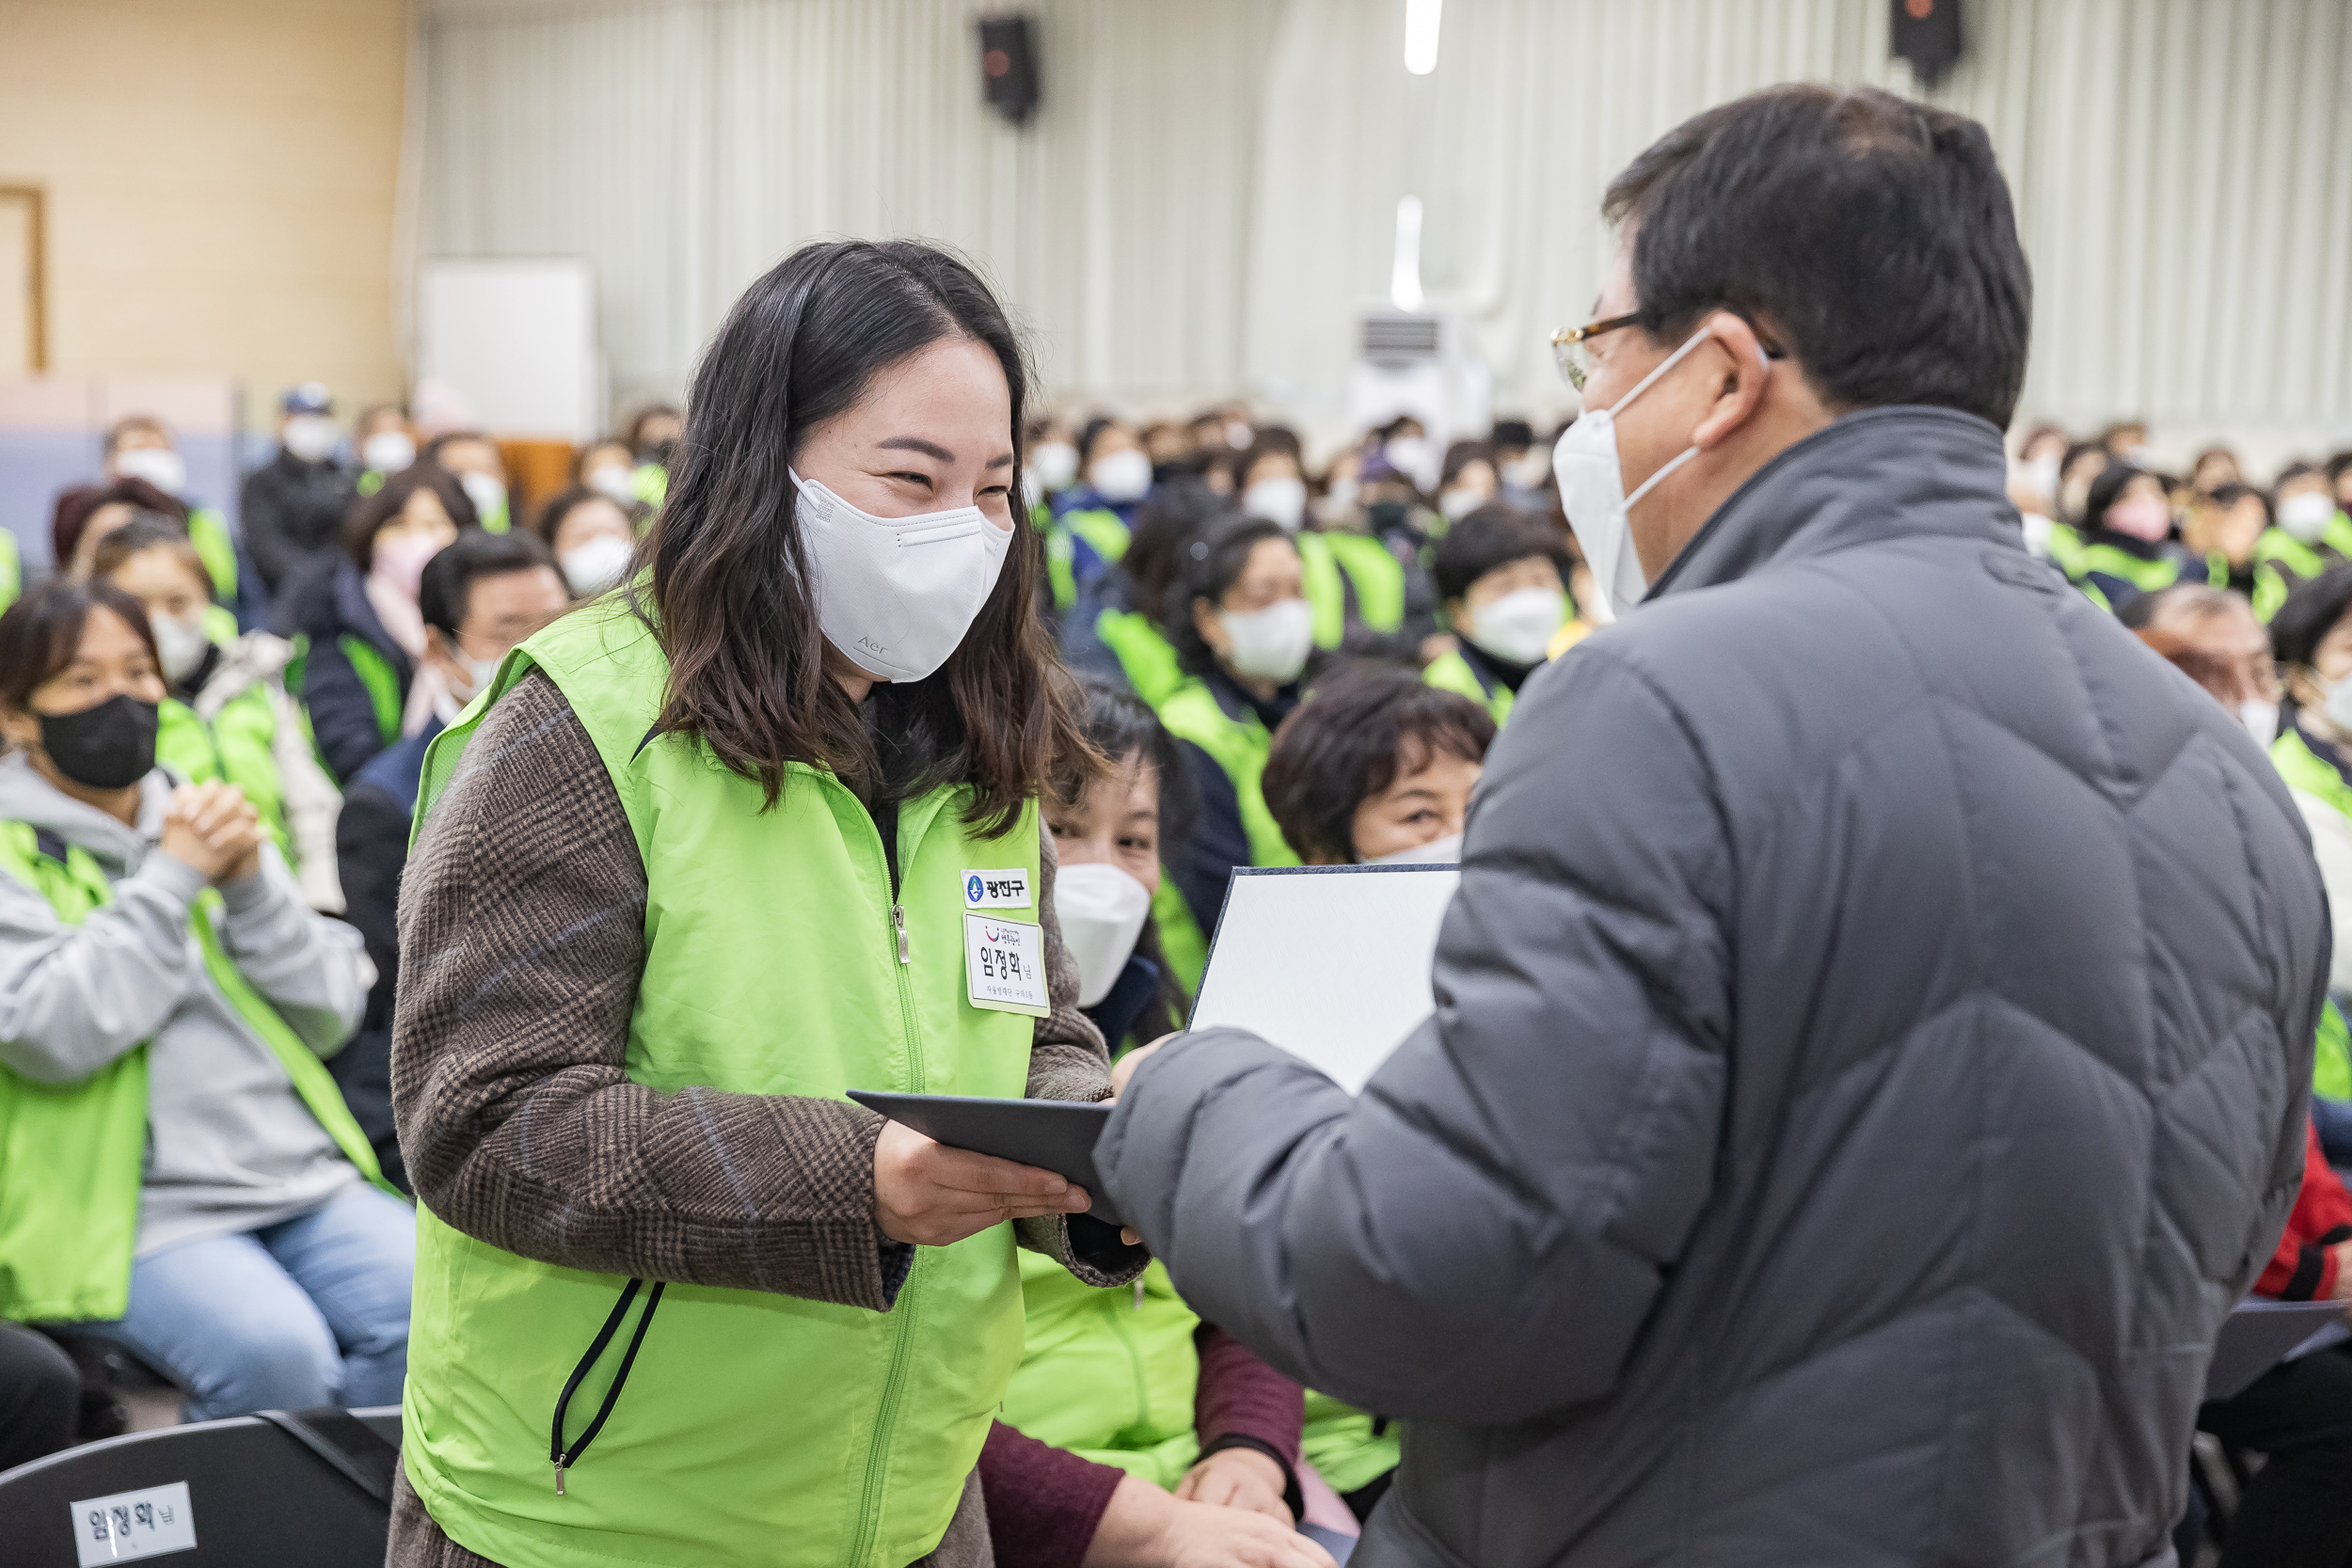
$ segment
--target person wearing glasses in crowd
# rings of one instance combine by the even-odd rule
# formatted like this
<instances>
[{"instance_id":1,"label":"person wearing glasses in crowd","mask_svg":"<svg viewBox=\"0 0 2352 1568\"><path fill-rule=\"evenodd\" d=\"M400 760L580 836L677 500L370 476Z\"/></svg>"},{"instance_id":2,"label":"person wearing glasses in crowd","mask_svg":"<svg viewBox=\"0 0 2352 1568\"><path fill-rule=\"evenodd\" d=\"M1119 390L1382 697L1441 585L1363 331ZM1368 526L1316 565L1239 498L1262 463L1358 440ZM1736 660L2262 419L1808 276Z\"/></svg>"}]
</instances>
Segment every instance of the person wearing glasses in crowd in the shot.
<instances>
[{"instance_id":1,"label":"person wearing glasses in crowd","mask_svg":"<svg viewBox=\"0 0 2352 1568\"><path fill-rule=\"evenodd\" d=\"M1431 977L1439 1006L1354 1096L1245 1029L1210 1028L1128 1053L1095 1168L1196 1308L1301 1383L1406 1423L1403 1461L1358 1553L1385 1564L1567 1560L1600 1568L1697 1556L1756 1562L2168 1560L2208 1345L2261 1270L2296 1196L2306 1137L2298 1108L2326 985L2324 895L2292 800L2242 725L2027 554L2007 492L2006 429L2024 381L2032 285L1990 136L1972 119L1874 89L1795 85L1751 94L1670 130L1613 182L1604 206L1619 235L1592 325L1558 335L1586 406L1552 453L1565 513L1614 616L1529 682L1485 762Z\"/></svg>"}]
</instances>

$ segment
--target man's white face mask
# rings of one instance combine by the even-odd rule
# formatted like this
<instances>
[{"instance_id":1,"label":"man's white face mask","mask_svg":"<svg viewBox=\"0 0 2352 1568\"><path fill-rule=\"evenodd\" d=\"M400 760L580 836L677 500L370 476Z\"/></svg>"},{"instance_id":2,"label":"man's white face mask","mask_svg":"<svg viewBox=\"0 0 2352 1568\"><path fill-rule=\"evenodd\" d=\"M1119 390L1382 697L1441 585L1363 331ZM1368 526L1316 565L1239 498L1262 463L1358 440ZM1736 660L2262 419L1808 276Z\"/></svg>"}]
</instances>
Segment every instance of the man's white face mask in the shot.
<instances>
[{"instance_id":1,"label":"man's white face mask","mask_svg":"<svg viewBox=\"0 0 2352 1568\"><path fill-rule=\"evenodd\" d=\"M1666 477L1699 452L1694 444L1663 465L1629 497L1624 492L1613 419L1712 333L1703 325L1608 409L1585 412L1563 434L1555 447L1552 461L1564 509L1611 619L1624 615L1647 593L1648 583L1630 536L1629 510Z\"/></svg>"}]
</instances>

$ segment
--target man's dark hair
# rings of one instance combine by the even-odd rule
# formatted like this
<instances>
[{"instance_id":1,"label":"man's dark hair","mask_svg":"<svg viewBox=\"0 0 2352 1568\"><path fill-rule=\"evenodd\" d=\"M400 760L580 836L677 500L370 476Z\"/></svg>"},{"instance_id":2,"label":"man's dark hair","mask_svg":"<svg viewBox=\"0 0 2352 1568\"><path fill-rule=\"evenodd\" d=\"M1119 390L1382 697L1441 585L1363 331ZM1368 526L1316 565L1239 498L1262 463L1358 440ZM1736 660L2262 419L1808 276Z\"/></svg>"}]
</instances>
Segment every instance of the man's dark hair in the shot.
<instances>
[{"instance_id":1,"label":"man's dark hair","mask_svg":"<svg viewBox=\"0 0 2352 1568\"><path fill-rule=\"evenodd\" d=\"M1431 561L1432 577L1441 604L1460 599L1483 576L1518 561L1539 557L1552 562L1565 585L1573 564L1560 535L1541 517L1503 503L1490 503L1468 513L1436 543Z\"/></svg>"},{"instance_id":2,"label":"man's dark hair","mask_svg":"<svg viewBox=\"0 0 2352 1568\"><path fill-rule=\"evenodd\" d=\"M501 535L470 529L427 561L421 578L418 604L423 622L453 639L467 615L472 584L485 578L545 567L553 571L556 562L546 545L535 536L516 530Z\"/></svg>"},{"instance_id":3,"label":"man's dark hair","mask_svg":"<svg viewBox=\"0 0 2352 1568\"><path fill-rule=\"evenodd\" d=\"M1495 451L1515 451L1534 447L1535 436L1531 422L1521 419L1511 418L1497 420L1492 425L1488 445Z\"/></svg>"},{"instance_id":4,"label":"man's dark hair","mask_svg":"<svg viewBox=\"0 0 2352 1568\"><path fill-rule=\"evenodd\" d=\"M2016 234L2011 198L1985 129L1973 119L1876 89L1789 85L1764 89L1690 119L1644 151L1609 186L1603 211L1612 223L1633 225L1631 269L1641 325L1655 341L1678 341L1711 309L1740 312L1793 356L1820 397L1835 409L1916 403L1950 406L2007 428L2023 383L2029 338L2031 277Z\"/></svg>"},{"instance_id":5,"label":"man's dark hair","mask_svg":"<svg viewBox=\"0 0 2352 1568\"><path fill-rule=\"evenodd\" d=\"M167 515L142 511L105 535L91 550L90 578L105 579L127 560L149 549L163 548L169 549L180 562L193 573L207 599L215 593L209 572L191 541L184 524Z\"/></svg>"},{"instance_id":6,"label":"man's dark hair","mask_svg":"<svg viewBox=\"0 0 2352 1568\"><path fill-rule=\"evenodd\" d=\"M2352 609L2352 563L2343 563L2294 587L2269 625L2274 656L2281 666L2312 666L2318 644Z\"/></svg>"},{"instance_id":7,"label":"man's dark hair","mask_svg":"<svg viewBox=\"0 0 2352 1568\"><path fill-rule=\"evenodd\" d=\"M1264 800L1290 847L1304 860L1355 863L1359 858L1351 834L1354 815L1363 800L1390 787L1398 777L1419 771L1435 754L1445 753L1482 763L1497 729L1486 708L1463 696L1427 685L1415 673L1383 661L1343 662L1317 679L1308 698L1281 723L1273 739L1262 781Z\"/></svg>"},{"instance_id":8,"label":"man's dark hair","mask_svg":"<svg viewBox=\"0 0 2352 1568\"><path fill-rule=\"evenodd\" d=\"M1268 539L1289 539L1281 525L1264 519L1242 518L1222 523L1206 522L1178 553L1174 580L1167 592L1161 620L1164 633L1177 652L1180 667L1189 674L1205 675L1216 667L1216 659L1193 621L1194 601L1206 599L1214 610L1241 577L1255 547Z\"/></svg>"}]
</instances>

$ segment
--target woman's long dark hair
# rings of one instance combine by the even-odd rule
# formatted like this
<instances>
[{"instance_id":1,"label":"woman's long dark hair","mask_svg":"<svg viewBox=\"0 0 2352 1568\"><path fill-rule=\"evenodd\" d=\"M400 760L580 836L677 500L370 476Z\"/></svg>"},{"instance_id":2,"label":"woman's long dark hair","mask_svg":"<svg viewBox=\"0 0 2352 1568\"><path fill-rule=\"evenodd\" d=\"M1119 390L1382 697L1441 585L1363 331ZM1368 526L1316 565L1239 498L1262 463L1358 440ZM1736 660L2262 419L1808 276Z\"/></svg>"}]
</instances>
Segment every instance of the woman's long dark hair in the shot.
<instances>
[{"instance_id":1,"label":"woman's long dark hair","mask_svg":"<svg viewBox=\"0 0 2352 1568\"><path fill-rule=\"evenodd\" d=\"M760 782L772 807L791 762L827 768L864 799L914 793L945 782L966 783L976 791L965 819L989 836L1009 831L1026 800L1044 789L1057 753L1091 754L1049 673L1056 661L1031 592L1041 568L1039 535L1016 515L1008 555L987 602L943 670L922 681L874 686L876 742L844 690L829 673L789 469L797 447L814 428L855 404L878 372L941 340L973 339L995 354L1009 389L1009 444L1017 453L1028 375L1021 347L999 304L968 264L923 243L847 241L805 245L752 285L731 309L696 372L661 513L638 553L650 577L628 592L632 608L652 626L670 662L668 687L655 731L698 736L729 769Z\"/></svg>"}]
</instances>

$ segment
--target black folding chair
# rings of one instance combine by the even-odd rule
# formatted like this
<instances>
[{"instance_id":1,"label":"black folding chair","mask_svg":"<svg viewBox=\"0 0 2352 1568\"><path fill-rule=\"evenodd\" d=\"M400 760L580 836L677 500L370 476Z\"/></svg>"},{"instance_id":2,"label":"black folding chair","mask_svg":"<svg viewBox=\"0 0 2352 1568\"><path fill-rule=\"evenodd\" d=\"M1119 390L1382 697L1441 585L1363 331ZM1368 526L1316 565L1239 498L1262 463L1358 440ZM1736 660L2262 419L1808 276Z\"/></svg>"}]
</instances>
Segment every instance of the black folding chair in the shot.
<instances>
[{"instance_id":1,"label":"black folding chair","mask_svg":"<svg viewBox=\"0 0 2352 1568\"><path fill-rule=\"evenodd\" d=\"M386 1548L393 1468L397 1465L400 1425L398 1407L351 1412L332 1407L189 1424L103 1440L46 1457L0 1475L0 1568L75 1568L83 1561L168 1551L173 1568L246 1568L258 1564L299 1564L306 1568L380 1568Z\"/></svg>"}]
</instances>

